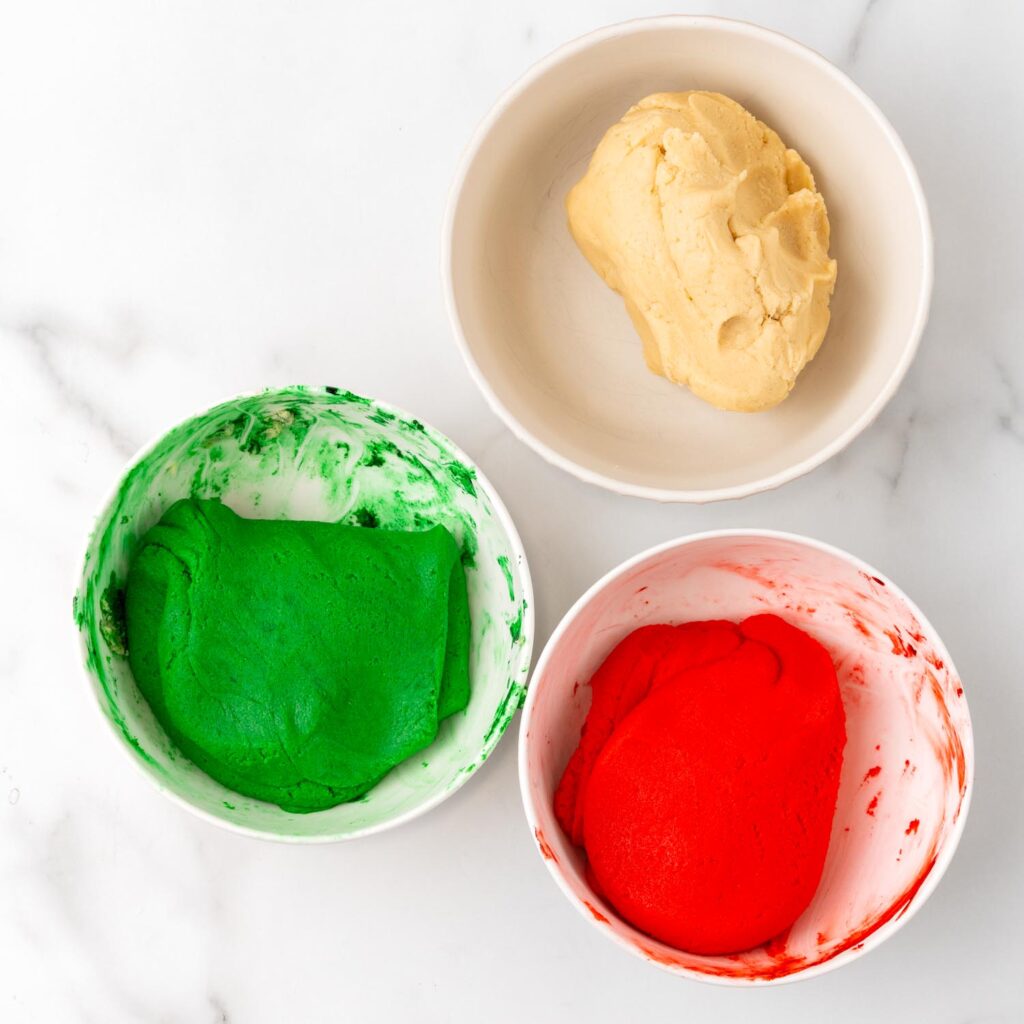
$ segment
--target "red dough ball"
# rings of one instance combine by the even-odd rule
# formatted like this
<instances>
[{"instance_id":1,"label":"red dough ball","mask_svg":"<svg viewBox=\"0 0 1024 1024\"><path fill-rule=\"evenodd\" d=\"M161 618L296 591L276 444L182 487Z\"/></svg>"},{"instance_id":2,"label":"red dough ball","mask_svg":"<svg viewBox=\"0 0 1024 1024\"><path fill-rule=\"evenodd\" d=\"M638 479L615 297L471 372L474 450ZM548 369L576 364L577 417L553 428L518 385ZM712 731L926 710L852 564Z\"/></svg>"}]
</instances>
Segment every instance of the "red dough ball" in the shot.
<instances>
[{"instance_id":1,"label":"red dough ball","mask_svg":"<svg viewBox=\"0 0 1024 1024\"><path fill-rule=\"evenodd\" d=\"M820 880L835 810L845 736L845 720L834 667L826 650L802 631L771 615L760 615L736 625L721 622L649 627L630 634L595 674L593 702L579 745L556 794L556 812L567 833L584 847L596 886L625 919L657 939L694 953L721 954L751 949L787 929L808 905Z\"/></svg>"},{"instance_id":2,"label":"red dough ball","mask_svg":"<svg viewBox=\"0 0 1024 1024\"><path fill-rule=\"evenodd\" d=\"M701 664L720 659L738 649L743 640L736 626L725 621L704 621L675 626L653 625L634 630L615 647L591 679L592 703L582 731L579 745L570 760L554 797L555 813L563 829L577 846L583 842L583 801L578 797L585 787L597 756L616 726L649 692L655 679L663 679Z\"/></svg>"}]
</instances>

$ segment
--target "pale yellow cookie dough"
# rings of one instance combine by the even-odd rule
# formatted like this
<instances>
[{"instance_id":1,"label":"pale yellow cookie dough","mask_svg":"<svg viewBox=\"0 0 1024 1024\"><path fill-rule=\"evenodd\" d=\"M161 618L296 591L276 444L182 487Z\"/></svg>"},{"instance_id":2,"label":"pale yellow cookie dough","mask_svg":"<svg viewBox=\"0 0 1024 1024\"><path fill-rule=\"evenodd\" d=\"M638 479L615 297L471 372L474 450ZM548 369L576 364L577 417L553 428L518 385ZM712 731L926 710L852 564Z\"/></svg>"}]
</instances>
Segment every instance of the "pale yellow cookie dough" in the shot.
<instances>
[{"instance_id":1,"label":"pale yellow cookie dough","mask_svg":"<svg viewBox=\"0 0 1024 1024\"><path fill-rule=\"evenodd\" d=\"M620 294L642 340L647 366L723 410L756 411L772 408L787 397L802 369L816 354L829 324L829 302L836 276L836 262L828 257L829 225L825 204L804 161L770 129L732 99L717 93L697 92L655 94L638 102L602 137L585 175L567 196L570 229L584 255L608 285Z\"/></svg>"}]
</instances>

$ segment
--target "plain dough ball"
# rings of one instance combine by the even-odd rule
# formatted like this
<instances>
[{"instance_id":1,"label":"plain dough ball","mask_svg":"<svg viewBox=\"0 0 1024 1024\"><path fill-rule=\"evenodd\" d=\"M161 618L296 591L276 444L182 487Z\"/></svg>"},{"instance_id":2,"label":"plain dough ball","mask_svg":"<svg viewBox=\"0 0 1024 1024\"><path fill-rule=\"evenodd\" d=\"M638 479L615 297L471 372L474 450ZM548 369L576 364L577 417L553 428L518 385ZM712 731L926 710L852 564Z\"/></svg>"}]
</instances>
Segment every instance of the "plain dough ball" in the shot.
<instances>
[{"instance_id":1,"label":"plain dough ball","mask_svg":"<svg viewBox=\"0 0 1024 1024\"><path fill-rule=\"evenodd\" d=\"M584 255L609 286L619 293L642 340L647 366L721 409L758 412L775 406L787 397L801 371L817 352L829 324L829 302L836 276L836 262L829 258L829 224L825 205L807 165L778 135L728 96L705 92L652 94L635 105L602 137L586 173L566 198L570 229Z\"/></svg>"}]
</instances>

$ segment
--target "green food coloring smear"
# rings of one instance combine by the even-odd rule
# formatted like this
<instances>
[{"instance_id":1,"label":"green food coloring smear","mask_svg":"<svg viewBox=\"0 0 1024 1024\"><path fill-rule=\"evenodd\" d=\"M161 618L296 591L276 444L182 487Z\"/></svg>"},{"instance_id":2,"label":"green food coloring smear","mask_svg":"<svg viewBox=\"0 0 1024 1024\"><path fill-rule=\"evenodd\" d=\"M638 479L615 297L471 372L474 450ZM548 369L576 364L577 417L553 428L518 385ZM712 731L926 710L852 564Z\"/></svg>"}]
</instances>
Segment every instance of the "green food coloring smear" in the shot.
<instances>
[{"instance_id":1,"label":"green food coloring smear","mask_svg":"<svg viewBox=\"0 0 1024 1024\"><path fill-rule=\"evenodd\" d=\"M475 497L476 493L474 482L475 478L475 471L471 468L460 462L451 462L446 465L448 472L460 488L470 495Z\"/></svg>"},{"instance_id":2,"label":"green food coloring smear","mask_svg":"<svg viewBox=\"0 0 1024 1024\"><path fill-rule=\"evenodd\" d=\"M526 692L525 687L517 683L513 683L495 712L493 719L484 737L485 744L495 735L501 735L516 712L521 706L525 699Z\"/></svg>"},{"instance_id":3,"label":"green food coloring smear","mask_svg":"<svg viewBox=\"0 0 1024 1024\"><path fill-rule=\"evenodd\" d=\"M364 507L360 507L352 512L351 519L353 524L362 527L372 529L376 528L380 525L378 517L371 509Z\"/></svg>"},{"instance_id":4,"label":"green food coloring smear","mask_svg":"<svg viewBox=\"0 0 1024 1024\"><path fill-rule=\"evenodd\" d=\"M350 403L370 408L373 404L372 400L354 393L350 391L331 386L327 386L323 389L327 394L335 398L340 402Z\"/></svg>"},{"instance_id":5,"label":"green food coloring smear","mask_svg":"<svg viewBox=\"0 0 1024 1024\"><path fill-rule=\"evenodd\" d=\"M504 555L499 555L496 560L498 565L502 572L507 584L509 599L515 601L515 588L513 575L509 558Z\"/></svg>"},{"instance_id":6,"label":"green food coloring smear","mask_svg":"<svg viewBox=\"0 0 1024 1024\"><path fill-rule=\"evenodd\" d=\"M367 444L365 452L359 464L370 467L383 467L386 462L385 454L388 450L397 451L397 447L392 442L386 441L372 441Z\"/></svg>"},{"instance_id":7,"label":"green food coloring smear","mask_svg":"<svg viewBox=\"0 0 1024 1024\"><path fill-rule=\"evenodd\" d=\"M509 622L509 630L513 643L518 643L521 637L524 617L527 606L527 602L523 601L518 608L516 616Z\"/></svg>"},{"instance_id":8,"label":"green food coloring smear","mask_svg":"<svg viewBox=\"0 0 1024 1024\"><path fill-rule=\"evenodd\" d=\"M111 652L122 657L127 655L127 634L125 610L125 598L123 585L119 583L116 577L112 574L107 585L100 596L100 630L103 638Z\"/></svg>"},{"instance_id":9,"label":"green food coloring smear","mask_svg":"<svg viewBox=\"0 0 1024 1024\"><path fill-rule=\"evenodd\" d=\"M464 537L461 552L461 558L464 568L469 569L476 567L476 557L478 549L477 540L475 533L471 536Z\"/></svg>"}]
</instances>

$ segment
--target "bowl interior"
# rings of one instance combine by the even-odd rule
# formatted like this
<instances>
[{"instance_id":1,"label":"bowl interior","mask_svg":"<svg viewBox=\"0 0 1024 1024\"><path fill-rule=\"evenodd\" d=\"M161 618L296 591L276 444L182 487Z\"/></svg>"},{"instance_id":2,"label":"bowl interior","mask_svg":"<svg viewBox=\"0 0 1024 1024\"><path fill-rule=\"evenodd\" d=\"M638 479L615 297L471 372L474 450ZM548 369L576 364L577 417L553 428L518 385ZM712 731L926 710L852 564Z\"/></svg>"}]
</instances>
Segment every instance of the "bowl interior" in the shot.
<instances>
[{"instance_id":1,"label":"bowl interior","mask_svg":"<svg viewBox=\"0 0 1024 1024\"><path fill-rule=\"evenodd\" d=\"M389 825L433 805L460 785L494 748L522 699L532 641L528 569L517 536L489 486L459 450L440 434L390 407L335 389L290 388L229 401L176 427L137 460L100 516L89 543L76 609L90 676L101 710L136 761L164 790L206 816L236 829L293 840L342 838ZM471 615L470 702L466 710L445 721L434 744L399 766L361 800L311 814L294 814L230 791L203 773L174 748L137 688L125 655L123 627L117 620L117 595L137 540L176 499L191 495L220 498L243 516L353 522L407 530L441 522L454 534L464 554Z\"/></svg>"},{"instance_id":2,"label":"bowl interior","mask_svg":"<svg viewBox=\"0 0 1024 1024\"><path fill-rule=\"evenodd\" d=\"M930 291L930 237L915 175L882 120L839 72L800 46L753 26L705 19L673 18L628 24L570 46L512 90L471 157L451 218L451 303L472 361L508 416L540 450L616 486L674 492L695 499L755 489L815 464L832 445L841 445L868 422L900 379L917 343ZM648 371L621 299L604 285L577 249L567 229L564 201L567 191L583 174L599 138L635 102L654 91L717 90L736 99L774 129L808 161L827 203L839 272L827 339L788 399L773 411L756 414L725 413Z\"/></svg>"},{"instance_id":3,"label":"bowl interior","mask_svg":"<svg viewBox=\"0 0 1024 1024\"><path fill-rule=\"evenodd\" d=\"M612 935L642 955L680 971L722 980L767 981L837 965L890 934L909 910L919 905L937 882L956 845L973 762L970 722L961 684L938 637L894 585L834 552L778 535L725 535L688 541L652 554L621 572L586 600L545 651L533 681L523 725L522 768L540 848L567 894ZM593 892L584 878L582 853L568 842L553 817L552 794L577 740L590 701L589 678L614 645L627 633L643 624L717 618L738 619L770 610L806 630L828 648L836 664L847 720L847 739L838 803L823 877L813 901L789 932L759 949L730 957L707 957L680 952L633 929Z\"/></svg>"}]
</instances>

